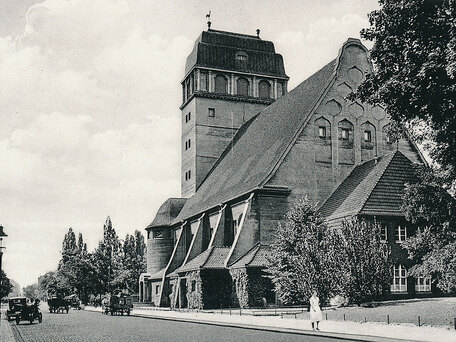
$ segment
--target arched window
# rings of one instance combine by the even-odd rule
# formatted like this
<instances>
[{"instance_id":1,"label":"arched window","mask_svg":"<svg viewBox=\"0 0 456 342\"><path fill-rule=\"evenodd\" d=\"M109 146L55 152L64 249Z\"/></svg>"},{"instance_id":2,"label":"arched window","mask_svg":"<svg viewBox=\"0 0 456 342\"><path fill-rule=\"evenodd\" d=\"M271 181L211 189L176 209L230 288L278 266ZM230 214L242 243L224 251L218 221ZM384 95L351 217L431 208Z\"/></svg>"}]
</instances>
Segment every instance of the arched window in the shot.
<instances>
[{"instance_id":1,"label":"arched window","mask_svg":"<svg viewBox=\"0 0 456 342\"><path fill-rule=\"evenodd\" d=\"M264 80L261 80L259 83L259 97L262 98L270 98L270 90L271 88L270 83Z\"/></svg>"},{"instance_id":2,"label":"arched window","mask_svg":"<svg viewBox=\"0 0 456 342\"><path fill-rule=\"evenodd\" d=\"M246 78L242 77L237 79L237 93L238 95L247 96L249 95L249 82Z\"/></svg>"},{"instance_id":3,"label":"arched window","mask_svg":"<svg viewBox=\"0 0 456 342\"><path fill-rule=\"evenodd\" d=\"M215 92L220 93L227 93L227 80L225 76L221 75L217 75L215 78Z\"/></svg>"},{"instance_id":4,"label":"arched window","mask_svg":"<svg viewBox=\"0 0 456 342\"><path fill-rule=\"evenodd\" d=\"M373 158L377 155L376 148L376 130L374 125L369 122L364 122L360 127L361 161L369 160Z\"/></svg>"},{"instance_id":5,"label":"arched window","mask_svg":"<svg viewBox=\"0 0 456 342\"><path fill-rule=\"evenodd\" d=\"M321 118L316 119L314 123L315 136L314 143L318 146L315 150L315 161L318 162L331 163L332 161L331 133L331 125L329 121L323 117L319 117Z\"/></svg>"},{"instance_id":6,"label":"arched window","mask_svg":"<svg viewBox=\"0 0 456 342\"><path fill-rule=\"evenodd\" d=\"M354 138L353 134L354 130L352 123L346 119L343 120L338 123L338 146L339 164L347 164L351 165L355 163L354 142Z\"/></svg>"}]
</instances>

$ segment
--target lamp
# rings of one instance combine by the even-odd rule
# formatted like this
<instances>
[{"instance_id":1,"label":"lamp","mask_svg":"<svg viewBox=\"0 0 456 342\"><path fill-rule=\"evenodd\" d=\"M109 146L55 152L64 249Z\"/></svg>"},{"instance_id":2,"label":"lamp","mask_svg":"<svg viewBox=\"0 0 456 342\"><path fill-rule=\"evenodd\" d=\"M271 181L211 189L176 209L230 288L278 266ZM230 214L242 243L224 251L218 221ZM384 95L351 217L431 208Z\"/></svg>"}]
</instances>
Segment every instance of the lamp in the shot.
<instances>
[{"instance_id":1,"label":"lamp","mask_svg":"<svg viewBox=\"0 0 456 342\"><path fill-rule=\"evenodd\" d=\"M8 236L4 231L4 229L2 225L0 225L0 285L1 287L2 279L2 258L5 241L7 236Z\"/></svg>"}]
</instances>

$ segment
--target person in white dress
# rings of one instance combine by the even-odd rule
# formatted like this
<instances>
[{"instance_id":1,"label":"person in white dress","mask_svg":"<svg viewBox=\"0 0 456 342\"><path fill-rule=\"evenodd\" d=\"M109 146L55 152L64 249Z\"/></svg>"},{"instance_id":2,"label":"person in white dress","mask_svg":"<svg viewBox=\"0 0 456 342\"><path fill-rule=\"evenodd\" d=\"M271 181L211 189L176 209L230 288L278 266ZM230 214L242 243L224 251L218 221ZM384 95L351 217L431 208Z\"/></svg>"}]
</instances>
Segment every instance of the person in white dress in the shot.
<instances>
[{"instance_id":1,"label":"person in white dress","mask_svg":"<svg viewBox=\"0 0 456 342\"><path fill-rule=\"evenodd\" d=\"M309 300L310 308L310 319L312 326L312 330L319 330L318 326L320 321L322 320L322 312L320 306L320 302L316 291L313 291L313 293ZM316 324L316 329L315 328L315 322Z\"/></svg>"}]
</instances>

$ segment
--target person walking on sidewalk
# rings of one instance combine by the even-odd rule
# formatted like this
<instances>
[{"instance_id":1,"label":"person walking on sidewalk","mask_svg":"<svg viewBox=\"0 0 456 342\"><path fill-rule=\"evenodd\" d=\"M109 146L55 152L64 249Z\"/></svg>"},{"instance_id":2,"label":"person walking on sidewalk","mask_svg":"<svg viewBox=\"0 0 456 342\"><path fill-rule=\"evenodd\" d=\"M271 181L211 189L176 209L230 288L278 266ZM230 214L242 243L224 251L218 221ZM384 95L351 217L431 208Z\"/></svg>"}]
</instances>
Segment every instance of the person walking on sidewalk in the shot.
<instances>
[{"instance_id":1,"label":"person walking on sidewalk","mask_svg":"<svg viewBox=\"0 0 456 342\"><path fill-rule=\"evenodd\" d=\"M310 308L310 320L312 325L312 329L315 330L319 330L318 326L320 321L322 320L322 312L320 307L320 303L319 299L317 295L317 291L314 290L312 295L309 300ZM316 329L315 326L315 322L316 324Z\"/></svg>"}]
</instances>

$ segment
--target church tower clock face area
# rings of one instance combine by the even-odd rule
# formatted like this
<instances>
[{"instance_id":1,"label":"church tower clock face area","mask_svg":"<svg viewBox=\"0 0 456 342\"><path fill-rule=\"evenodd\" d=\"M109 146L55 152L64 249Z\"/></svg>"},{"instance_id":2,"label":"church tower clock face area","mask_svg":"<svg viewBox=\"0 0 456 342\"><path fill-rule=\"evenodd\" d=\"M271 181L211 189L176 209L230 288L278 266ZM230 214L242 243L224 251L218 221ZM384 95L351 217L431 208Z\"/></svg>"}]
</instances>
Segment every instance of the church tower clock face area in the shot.
<instances>
[{"instance_id":1,"label":"church tower clock face area","mask_svg":"<svg viewBox=\"0 0 456 342\"><path fill-rule=\"evenodd\" d=\"M262 40L258 35L247 35L210 29L201 33L196 41L193 50L187 58L184 78L181 83L182 89L181 121L182 125L181 138L181 197L189 197L193 195L219 157L232 140L239 128L263 109L287 92L287 84L289 77L286 75L282 55L276 53L273 42Z\"/></svg>"}]
</instances>

